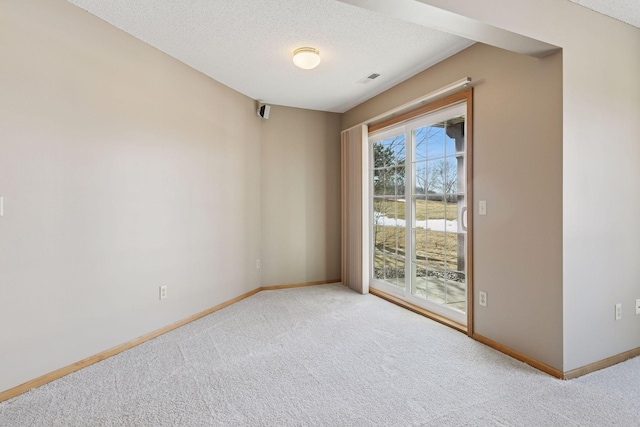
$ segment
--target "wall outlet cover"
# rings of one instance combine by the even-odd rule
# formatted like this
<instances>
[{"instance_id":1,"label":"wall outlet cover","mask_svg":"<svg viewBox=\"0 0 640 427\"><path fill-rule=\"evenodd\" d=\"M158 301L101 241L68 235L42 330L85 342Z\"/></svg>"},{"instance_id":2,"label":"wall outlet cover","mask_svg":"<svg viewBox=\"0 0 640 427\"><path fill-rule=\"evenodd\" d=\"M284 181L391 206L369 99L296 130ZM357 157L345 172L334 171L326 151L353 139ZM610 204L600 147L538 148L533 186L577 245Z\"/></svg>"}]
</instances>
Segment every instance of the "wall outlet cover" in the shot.
<instances>
[{"instance_id":1,"label":"wall outlet cover","mask_svg":"<svg viewBox=\"0 0 640 427\"><path fill-rule=\"evenodd\" d=\"M487 307L487 292L485 291L480 291L479 294L479 302L480 306Z\"/></svg>"}]
</instances>

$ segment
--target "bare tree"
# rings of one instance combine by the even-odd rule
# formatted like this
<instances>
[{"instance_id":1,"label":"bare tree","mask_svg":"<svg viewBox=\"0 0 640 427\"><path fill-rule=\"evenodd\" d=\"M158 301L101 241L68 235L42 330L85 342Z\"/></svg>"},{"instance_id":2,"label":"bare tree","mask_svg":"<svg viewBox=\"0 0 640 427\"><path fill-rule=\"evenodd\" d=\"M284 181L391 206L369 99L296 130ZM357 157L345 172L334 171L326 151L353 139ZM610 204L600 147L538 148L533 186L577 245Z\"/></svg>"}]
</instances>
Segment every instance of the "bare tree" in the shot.
<instances>
[{"instance_id":1,"label":"bare tree","mask_svg":"<svg viewBox=\"0 0 640 427\"><path fill-rule=\"evenodd\" d=\"M399 137L395 138L386 145L380 143L374 144L374 195L404 195L405 173L405 154L404 141ZM394 146L397 147L394 151Z\"/></svg>"},{"instance_id":2,"label":"bare tree","mask_svg":"<svg viewBox=\"0 0 640 427\"><path fill-rule=\"evenodd\" d=\"M436 160L427 163L426 170L416 167L415 174L415 190L416 194L444 195L454 195L457 191L458 178L457 163L455 159L451 158Z\"/></svg>"}]
</instances>

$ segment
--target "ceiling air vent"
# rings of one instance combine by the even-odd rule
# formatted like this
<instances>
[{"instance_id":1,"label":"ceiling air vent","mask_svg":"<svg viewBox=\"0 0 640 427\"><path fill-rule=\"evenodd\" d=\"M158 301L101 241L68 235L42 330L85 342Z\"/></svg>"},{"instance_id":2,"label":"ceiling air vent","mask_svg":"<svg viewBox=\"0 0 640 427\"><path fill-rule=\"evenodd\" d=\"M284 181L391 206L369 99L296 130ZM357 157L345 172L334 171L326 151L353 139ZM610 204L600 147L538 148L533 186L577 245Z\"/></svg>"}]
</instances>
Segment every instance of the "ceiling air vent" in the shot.
<instances>
[{"instance_id":1,"label":"ceiling air vent","mask_svg":"<svg viewBox=\"0 0 640 427\"><path fill-rule=\"evenodd\" d=\"M357 81L357 83L361 83L364 84L368 83L373 80L379 77L381 75L378 73L371 73L371 74Z\"/></svg>"}]
</instances>

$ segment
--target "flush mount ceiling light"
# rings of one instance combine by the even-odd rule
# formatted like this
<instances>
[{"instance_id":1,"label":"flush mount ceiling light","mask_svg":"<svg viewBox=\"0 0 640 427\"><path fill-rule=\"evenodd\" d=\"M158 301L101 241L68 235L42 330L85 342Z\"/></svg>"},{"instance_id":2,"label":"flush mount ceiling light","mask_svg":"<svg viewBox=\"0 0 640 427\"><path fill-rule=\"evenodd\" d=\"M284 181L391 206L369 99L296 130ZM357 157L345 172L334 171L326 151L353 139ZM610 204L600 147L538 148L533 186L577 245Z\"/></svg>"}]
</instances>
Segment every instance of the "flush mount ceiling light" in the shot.
<instances>
[{"instance_id":1,"label":"flush mount ceiling light","mask_svg":"<svg viewBox=\"0 0 640 427\"><path fill-rule=\"evenodd\" d=\"M320 63L321 59L319 55L319 51L317 49L309 47L302 47L295 50L293 56L293 61L296 66L302 69L313 69Z\"/></svg>"}]
</instances>

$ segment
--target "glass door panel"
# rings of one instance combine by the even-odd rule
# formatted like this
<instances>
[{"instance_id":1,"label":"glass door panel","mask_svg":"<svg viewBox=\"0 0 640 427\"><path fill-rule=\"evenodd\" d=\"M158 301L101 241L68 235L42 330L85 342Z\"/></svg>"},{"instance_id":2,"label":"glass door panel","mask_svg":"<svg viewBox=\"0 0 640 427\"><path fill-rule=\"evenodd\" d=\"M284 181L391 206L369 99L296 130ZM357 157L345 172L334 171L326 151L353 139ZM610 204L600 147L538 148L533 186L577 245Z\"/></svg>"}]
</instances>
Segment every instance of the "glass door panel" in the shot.
<instances>
[{"instance_id":1,"label":"glass door panel","mask_svg":"<svg viewBox=\"0 0 640 427\"><path fill-rule=\"evenodd\" d=\"M406 137L404 133L400 133L373 143L373 215L373 278L398 288L405 288L406 252L406 202L404 198L406 186Z\"/></svg>"},{"instance_id":2,"label":"glass door panel","mask_svg":"<svg viewBox=\"0 0 640 427\"><path fill-rule=\"evenodd\" d=\"M466 105L458 105L405 123L371 138L373 158L372 164L373 224L373 284L381 283L409 302L414 303L466 325L467 293L466 185L466 156L465 121Z\"/></svg>"},{"instance_id":3,"label":"glass door panel","mask_svg":"<svg viewBox=\"0 0 640 427\"><path fill-rule=\"evenodd\" d=\"M411 294L423 297L430 302L462 313L466 313L466 245L465 234L466 228L463 223L466 200L464 192L465 168L464 116L459 116L418 128L412 133L417 154L419 142L426 139L426 156L418 158L414 155L415 171L421 170L422 163L426 164L425 178L426 204L423 210L418 203L414 204L413 214L416 219L425 217L425 223L416 222L416 226L423 225L427 232L426 252L425 257L426 279L419 278L416 273L422 270L416 268L415 287ZM416 193L421 190L421 186L417 185L413 188ZM416 183L420 180L419 175L415 175Z\"/></svg>"}]
</instances>

